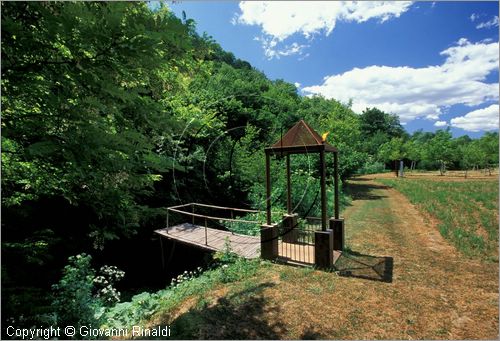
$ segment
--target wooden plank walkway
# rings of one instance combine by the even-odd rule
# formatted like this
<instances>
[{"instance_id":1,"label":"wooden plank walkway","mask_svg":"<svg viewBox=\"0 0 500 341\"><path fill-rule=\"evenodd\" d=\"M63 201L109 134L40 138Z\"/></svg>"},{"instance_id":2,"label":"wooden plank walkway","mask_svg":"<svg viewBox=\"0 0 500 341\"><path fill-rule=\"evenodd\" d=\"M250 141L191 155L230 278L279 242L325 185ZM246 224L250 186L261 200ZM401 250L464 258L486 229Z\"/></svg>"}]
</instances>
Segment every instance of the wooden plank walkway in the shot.
<instances>
[{"instance_id":1,"label":"wooden plank walkway","mask_svg":"<svg viewBox=\"0 0 500 341\"><path fill-rule=\"evenodd\" d=\"M250 259L260 257L260 237L242 235L233 233L229 231L218 230L211 228L207 228L206 239L205 238L205 227L188 223L184 223L166 228L155 230L154 232L164 237L212 251L223 251L226 238L228 238L231 246L232 251L242 257Z\"/></svg>"},{"instance_id":2,"label":"wooden plank walkway","mask_svg":"<svg viewBox=\"0 0 500 341\"><path fill-rule=\"evenodd\" d=\"M250 259L260 257L260 237L243 235L207 227L206 240L205 237L205 227L188 223L185 223L153 231L163 237L208 250L213 251L223 251L226 238L228 238L231 246L232 251L242 257ZM300 265L313 265L315 260L313 245L309 245L289 243L279 241L278 246L279 260L289 263ZM334 264L341 253L337 251L333 251Z\"/></svg>"},{"instance_id":3,"label":"wooden plank walkway","mask_svg":"<svg viewBox=\"0 0 500 341\"><path fill-rule=\"evenodd\" d=\"M295 264L300 265L314 265L315 261L315 254L313 245L294 243L290 243L278 241L278 253L279 255L278 260L283 262ZM342 252L333 250L333 264L335 264Z\"/></svg>"}]
</instances>

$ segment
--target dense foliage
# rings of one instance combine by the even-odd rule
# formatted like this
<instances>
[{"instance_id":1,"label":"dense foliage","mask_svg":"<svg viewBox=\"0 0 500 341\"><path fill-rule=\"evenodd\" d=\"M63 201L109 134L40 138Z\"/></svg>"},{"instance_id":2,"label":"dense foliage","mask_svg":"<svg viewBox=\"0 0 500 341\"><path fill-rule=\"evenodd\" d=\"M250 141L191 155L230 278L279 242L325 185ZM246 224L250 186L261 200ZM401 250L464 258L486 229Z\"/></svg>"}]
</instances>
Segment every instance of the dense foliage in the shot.
<instances>
[{"instance_id":1,"label":"dense foliage","mask_svg":"<svg viewBox=\"0 0 500 341\"><path fill-rule=\"evenodd\" d=\"M420 163L420 168L430 170L438 168L442 176L448 168L465 170L465 176L470 168L485 169L491 174L491 168L498 168L498 157L499 139L498 132L487 132L481 138L474 140L470 139L467 135L456 138L452 138L449 128L445 130L439 130L433 133L418 131L414 133L411 137L401 138L393 138L385 143L381 146L377 155L378 161L387 162L398 160L405 160L409 169L415 169L418 163Z\"/></svg>"},{"instance_id":2,"label":"dense foliage","mask_svg":"<svg viewBox=\"0 0 500 341\"><path fill-rule=\"evenodd\" d=\"M98 264L105 264L110 253L125 255L131 252L112 241L128 242L139 251L150 247L151 231L164 222L164 207L176 203L201 202L226 206L262 208L264 204L264 148L273 143L299 119L304 119L320 133L330 132L328 142L340 149L340 171L342 180L362 168L371 171L383 169L390 161L402 158L414 161L427 160L430 168L436 163L466 167L498 164L498 135L486 134L482 140L457 142L445 131L432 134L417 132L410 138L401 126L397 117L372 108L356 114L348 104L331 99L300 97L295 86L281 80L271 80L248 63L223 50L210 36L196 34L193 20L176 18L165 6L153 11L143 2L2 2L2 98L2 285L4 318L24 316L24 324L39 323L29 318L54 312L52 301L63 298L50 296L50 283L58 283L66 258L82 252L91 253ZM292 156L293 182L293 202L300 214L318 215L318 195L317 156ZM272 166L273 202L278 209L285 206L284 160L277 157ZM90 298L88 278L84 276L82 290L75 302ZM84 273L90 264L72 264ZM329 193L331 197L331 171L328 167ZM63 279L71 274L65 269Z\"/></svg>"}]
</instances>

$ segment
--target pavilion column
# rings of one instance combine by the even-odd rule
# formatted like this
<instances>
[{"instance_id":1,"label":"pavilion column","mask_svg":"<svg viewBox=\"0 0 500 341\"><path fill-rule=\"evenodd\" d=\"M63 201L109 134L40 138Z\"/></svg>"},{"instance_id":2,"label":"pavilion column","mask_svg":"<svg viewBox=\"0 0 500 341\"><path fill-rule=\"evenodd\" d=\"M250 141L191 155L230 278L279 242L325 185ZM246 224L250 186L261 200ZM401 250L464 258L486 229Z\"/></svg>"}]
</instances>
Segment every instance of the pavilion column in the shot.
<instances>
[{"instance_id":1,"label":"pavilion column","mask_svg":"<svg viewBox=\"0 0 500 341\"><path fill-rule=\"evenodd\" d=\"M339 187L338 156L338 152L334 152L334 204L334 215L335 219L339 219Z\"/></svg>"},{"instance_id":2,"label":"pavilion column","mask_svg":"<svg viewBox=\"0 0 500 341\"><path fill-rule=\"evenodd\" d=\"M271 190L270 167L270 153L266 151L266 224L261 225L260 233L261 239L261 256L263 259L274 260L278 255L278 224L271 224Z\"/></svg>"},{"instance_id":3,"label":"pavilion column","mask_svg":"<svg viewBox=\"0 0 500 341\"><path fill-rule=\"evenodd\" d=\"M326 177L325 154L324 146L320 150L320 169L321 181L320 185L321 189L321 211L322 231L315 231L315 244L314 248L315 256L315 265L320 268L330 268L333 264L333 232L331 229L327 229L326 220L327 215L326 190Z\"/></svg>"},{"instance_id":4,"label":"pavilion column","mask_svg":"<svg viewBox=\"0 0 500 341\"><path fill-rule=\"evenodd\" d=\"M287 213L290 214L292 213L291 192L291 182L290 163L290 157L288 153L286 156L286 162L287 190Z\"/></svg>"},{"instance_id":5,"label":"pavilion column","mask_svg":"<svg viewBox=\"0 0 500 341\"><path fill-rule=\"evenodd\" d=\"M320 151L320 170L321 180L320 184L321 190L321 216L322 230L326 232L327 226L326 222L327 220L327 216L326 193L326 179L325 156L325 152L323 147Z\"/></svg>"},{"instance_id":6,"label":"pavilion column","mask_svg":"<svg viewBox=\"0 0 500 341\"><path fill-rule=\"evenodd\" d=\"M270 169L270 154L266 152L266 219L267 225L271 225L271 190Z\"/></svg>"},{"instance_id":7,"label":"pavilion column","mask_svg":"<svg viewBox=\"0 0 500 341\"><path fill-rule=\"evenodd\" d=\"M339 218L339 185L338 162L338 152L334 152L334 218L331 218L329 222L330 229L333 231L333 250L340 251L344 251L345 241L345 232L344 219Z\"/></svg>"}]
</instances>

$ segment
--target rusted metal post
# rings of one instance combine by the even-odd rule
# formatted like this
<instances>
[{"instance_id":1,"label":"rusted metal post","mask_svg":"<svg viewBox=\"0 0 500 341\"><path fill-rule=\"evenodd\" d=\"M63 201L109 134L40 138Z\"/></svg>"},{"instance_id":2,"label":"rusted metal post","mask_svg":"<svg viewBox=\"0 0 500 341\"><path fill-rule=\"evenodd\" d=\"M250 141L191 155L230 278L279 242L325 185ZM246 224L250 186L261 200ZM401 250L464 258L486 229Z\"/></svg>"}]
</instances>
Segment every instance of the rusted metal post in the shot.
<instances>
[{"instance_id":1,"label":"rusted metal post","mask_svg":"<svg viewBox=\"0 0 500 341\"><path fill-rule=\"evenodd\" d=\"M291 183L290 164L290 156L288 153L286 156L286 163L287 183L287 213L290 214L292 213L291 192Z\"/></svg>"},{"instance_id":2,"label":"rusted metal post","mask_svg":"<svg viewBox=\"0 0 500 341\"><path fill-rule=\"evenodd\" d=\"M334 152L334 215L335 219L339 219L339 182L338 161L338 152Z\"/></svg>"},{"instance_id":3,"label":"rusted metal post","mask_svg":"<svg viewBox=\"0 0 500 341\"><path fill-rule=\"evenodd\" d=\"M327 226L327 222L326 224L327 217L326 194L326 184L325 177L326 179L325 157L325 153L324 148L320 150L320 168L321 180L320 184L321 190L321 216L322 230L326 232Z\"/></svg>"},{"instance_id":4,"label":"rusted metal post","mask_svg":"<svg viewBox=\"0 0 500 341\"><path fill-rule=\"evenodd\" d=\"M270 156L268 152L266 152L266 219L267 225L271 225L271 189L270 170Z\"/></svg>"},{"instance_id":5,"label":"rusted metal post","mask_svg":"<svg viewBox=\"0 0 500 341\"><path fill-rule=\"evenodd\" d=\"M192 224L193 226L195 221L194 210L194 204L191 204L192 212L193 213L192 216Z\"/></svg>"},{"instance_id":6,"label":"rusted metal post","mask_svg":"<svg viewBox=\"0 0 500 341\"><path fill-rule=\"evenodd\" d=\"M166 222L166 232L168 235L169 221L169 210L167 207Z\"/></svg>"}]
</instances>

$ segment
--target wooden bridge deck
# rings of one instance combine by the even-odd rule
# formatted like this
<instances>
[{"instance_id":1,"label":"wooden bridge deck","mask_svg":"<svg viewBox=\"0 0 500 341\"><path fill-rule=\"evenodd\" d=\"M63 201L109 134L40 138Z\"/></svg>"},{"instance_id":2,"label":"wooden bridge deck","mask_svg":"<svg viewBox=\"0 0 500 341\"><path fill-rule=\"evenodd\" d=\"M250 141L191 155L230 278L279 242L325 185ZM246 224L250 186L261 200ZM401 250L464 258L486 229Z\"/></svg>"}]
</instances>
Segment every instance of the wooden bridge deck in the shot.
<instances>
[{"instance_id":1,"label":"wooden bridge deck","mask_svg":"<svg viewBox=\"0 0 500 341\"><path fill-rule=\"evenodd\" d=\"M233 233L228 231L219 230L211 228L207 228L206 239L205 238L205 227L197 225L193 225L188 223L184 223L166 228L155 230L155 233L167 238L181 242L199 247L203 249L214 251L223 251L226 238L228 238L231 246L232 251L242 257L249 258L256 258L260 256L260 237L242 235Z\"/></svg>"},{"instance_id":2,"label":"wooden bridge deck","mask_svg":"<svg viewBox=\"0 0 500 341\"><path fill-rule=\"evenodd\" d=\"M198 247L206 250L215 251L223 251L226 238L228 238L231 246L232 251L242 257L250 259L260 257L260 237L235 234L229 231L225 231L207 227L206 240L205 237L205 227L188 223L184 223L166 228L155 230L154 232L163 237ZM310 265L314 264L314 246L289 243L279 241L278 246L279 260L287 262L305 265ZM334 264L339 257L341 253L337 251L333 251Z\"/></svg>"}]
</instances>

